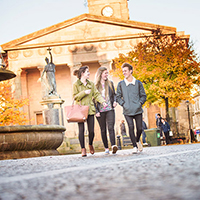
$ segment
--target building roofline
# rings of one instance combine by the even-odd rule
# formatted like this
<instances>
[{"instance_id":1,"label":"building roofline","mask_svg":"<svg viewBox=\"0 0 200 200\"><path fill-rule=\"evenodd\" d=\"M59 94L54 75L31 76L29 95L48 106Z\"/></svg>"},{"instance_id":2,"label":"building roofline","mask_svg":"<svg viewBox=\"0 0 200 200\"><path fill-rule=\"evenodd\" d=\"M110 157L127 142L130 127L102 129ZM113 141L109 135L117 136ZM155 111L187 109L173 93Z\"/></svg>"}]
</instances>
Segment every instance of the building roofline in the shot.
<instances>
[{"instance_id":1,"label":"building roofline","mask_svg":"<svg viewBox=\"0 0 200 200\"><path fill-rule=\"evenodd\" d=\"M18 48L17 46L24 43L38 38L45 35L49 34L67 27L78 23L82 21L90 21L103 23L110 24L132 28L134 28L152 31L153 30L160 29L165 32L168 33L168 32L172 33L172 32L176 33L176 28L174 27L165 26L149 23L135 21L129 20L123 20L115 18L109 17L99 16L88 14L83 14L78 16L64 21L48 27L34 32L19 38L6 43L1 45L2 50L9 50L13 49Z\"/></svg>"}]
</instances>

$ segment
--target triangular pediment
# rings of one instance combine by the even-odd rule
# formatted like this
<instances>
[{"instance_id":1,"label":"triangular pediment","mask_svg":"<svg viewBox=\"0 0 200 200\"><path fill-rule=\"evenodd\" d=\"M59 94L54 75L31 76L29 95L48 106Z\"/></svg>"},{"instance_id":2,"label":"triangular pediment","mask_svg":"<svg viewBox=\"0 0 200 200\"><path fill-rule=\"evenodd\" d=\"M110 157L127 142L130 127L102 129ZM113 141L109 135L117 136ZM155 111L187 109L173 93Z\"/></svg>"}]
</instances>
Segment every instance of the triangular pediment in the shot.
<instances>
[{"instance_id":1,"label":"triangular pediment","mask_svg":"<svg viewBox=\"0 0 200 200\"><path fill-rule=\"evenodd\" d=\"M126 21L112 18L97 16L88 14L84 14L77 17L65 21L55 25L41 30L12 41L2 45L2 50L21 49L49 46L64 45L71 44L93 42L105 41L110 40L123 39L145 35L151 34L153 30L160 29L166 33L176 33L176 28L146 23L133 21L130 20Z\"/></svg>"},{"instance_id":2,"label":"triangular pediment","mask_svg":"<svg viewBox=\"0 0 200 200\"><path fill-rule=\"evenodd\" d=\"M116 39L120 37L123 38L129 36L131 36L141 34L151 34L151 31L145 31L145 30L128 27L124 27L111 24L102 23L91 21L82 21L80 22L64 28L55 32L42 36L36 39L34 39L28 42L21 44L21 46L34 46L47 44L51 45L62 44L69 44L76 43L89 42L102 41Z\"/></svg>"}]
</instances>

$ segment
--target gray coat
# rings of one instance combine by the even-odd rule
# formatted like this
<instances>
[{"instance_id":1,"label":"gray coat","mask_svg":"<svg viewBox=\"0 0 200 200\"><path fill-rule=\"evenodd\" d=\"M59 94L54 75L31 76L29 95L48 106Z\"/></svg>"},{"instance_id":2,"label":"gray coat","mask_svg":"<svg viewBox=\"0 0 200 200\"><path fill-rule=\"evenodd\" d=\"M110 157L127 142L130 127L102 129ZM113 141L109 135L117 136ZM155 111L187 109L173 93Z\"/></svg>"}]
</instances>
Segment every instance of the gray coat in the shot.
<instances>
[{"instance_id":1,"label":"gray coat","mask_svg":"<svg viewBox=\"0 0 200 200\"><path fill-rule=\"evenodd\" d=\"M131 84L130 83L127 87L124 80L119 82L117 88L117 92L116 99L120 106L121 105L123 108L123 113L124 115L135 116L135 115L143 113L142 105L145 103L146 99L146 95L142 82L138 80L136 80L135 85Z\"/></svg>"}]
</instances>

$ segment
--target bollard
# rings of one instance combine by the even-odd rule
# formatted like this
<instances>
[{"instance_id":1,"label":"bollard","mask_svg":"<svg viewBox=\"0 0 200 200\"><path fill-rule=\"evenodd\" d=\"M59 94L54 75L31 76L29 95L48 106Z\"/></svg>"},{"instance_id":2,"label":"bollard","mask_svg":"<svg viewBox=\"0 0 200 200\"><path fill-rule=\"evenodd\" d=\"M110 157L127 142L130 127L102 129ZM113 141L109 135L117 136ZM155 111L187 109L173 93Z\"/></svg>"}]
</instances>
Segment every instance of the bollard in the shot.
<instances>
[{"instance_id":1,"label":"bollard","mask_svg":"<svg viewBox=\"0 0 200 200\"><path fill-rule=\"evenodd\" d=\"M117 142L118 150L121 150L121 144L120 135L117 135Z\"/></svg>"}]
</instances>

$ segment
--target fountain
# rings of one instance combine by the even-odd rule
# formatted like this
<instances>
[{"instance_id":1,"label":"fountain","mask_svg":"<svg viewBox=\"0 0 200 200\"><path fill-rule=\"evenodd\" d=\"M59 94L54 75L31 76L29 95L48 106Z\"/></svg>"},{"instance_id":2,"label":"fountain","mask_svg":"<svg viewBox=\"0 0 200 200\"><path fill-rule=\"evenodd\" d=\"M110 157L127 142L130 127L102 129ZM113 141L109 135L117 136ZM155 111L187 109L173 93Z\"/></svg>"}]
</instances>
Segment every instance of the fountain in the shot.
<instances>
[{"instance_id":1,"label":"fountain","mask_svg":"<svg viewBox=\"0 0 200 200\"><path fill-rule=\"evenodd\" d=\"M0 81L2 81L10 79L16 77L15 73L14 73L11 71L6 69L6 65L4 61L3 56L1 52L1 49L0 51Z\"/></svg>"},{"instance_id":2,"label":"fountain","mask_svg":"<svg viewBox=\"0 0 200 200\"><path fill-rule=\"evenodd\" d=\"M57 155L60 153L56 149L60 146L63 141L64 135L64 131L67 129L62 125L63 119L61 113L62 109L60 108L56 113L54 108L54 111L49 115L46 114L45 121L45 125L27 125L5 126L0 126L0 160L7 159L13 159L33 157L53 155ZM8 80L17 76L11 71L6 69L6 66L3 60L3 57L0 51L1 58L0 67L0 81ZM51 108L54 104L54 102L48 100L46 103L43 100L43 104L51 105ZM61 99L59 103L60 107L63 102ZM57 115L56 117L51 114L55 112ZM52 111L51 109L45 111L45 113L48 113L47 111Z\"/></svg>"},{"instance_id":3,"label":"fountain","mask_svg":"<svg viewBox=\"0 0 200 200\"><path fill-rule=\"evenodd\" d=\"M7 159L25 158L52 155L57 155L59 154L57 150L56 150L61 144L63 140L63 132L65 131L65 127L64 126L56 125L18 125L14 126L4 126L0 127L0 160Z\"/></svg>"}]
</instances>

